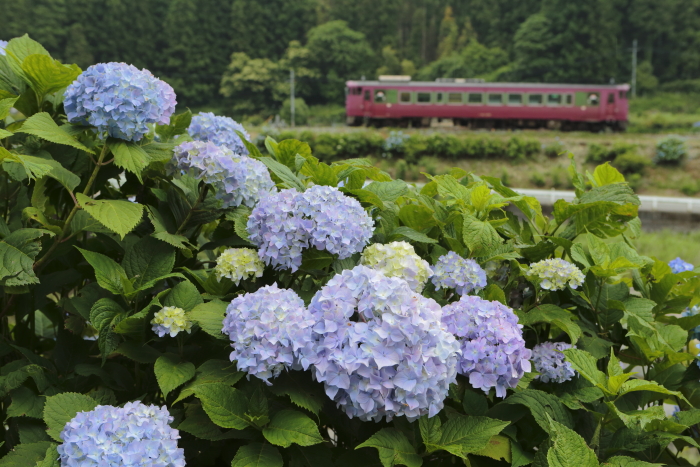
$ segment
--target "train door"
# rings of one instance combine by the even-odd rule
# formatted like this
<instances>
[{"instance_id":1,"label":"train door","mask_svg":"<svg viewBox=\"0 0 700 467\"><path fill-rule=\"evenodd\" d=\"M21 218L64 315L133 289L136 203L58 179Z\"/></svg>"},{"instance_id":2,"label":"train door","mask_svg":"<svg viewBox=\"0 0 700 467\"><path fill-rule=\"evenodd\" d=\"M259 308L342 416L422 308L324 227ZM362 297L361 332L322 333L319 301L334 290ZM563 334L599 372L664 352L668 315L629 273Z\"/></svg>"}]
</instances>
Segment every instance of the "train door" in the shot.
<instances>
[{"instance_id":1,"label":"train door","mask_svg":"<svg viewBox=\"0 0 700 467\"><path fill-rule=\"evenodd\" d=\"M374 95L372 107L372 116L376 118L390 118L393 105L397 103L397 90L377 89L374 91Z\"/></svg>"},{"instance_id":2,"label":"train door","mask_svg":"<svg viewBox=\"0 0 700 467\"><path fill-rule=\"evenodd\" d=\"M607 96L605 108L605 120L610 121L615 120L618 111L617 106L618 108L618 100L616 97L616 91L613 90L607 93Z\"/></svg>"},{"instance_id":3,"label":"train door","mask_svg":"<svg viewBox=\"0 0 700 467\"><path fill-rule=\"evenodd\" d=\"M363 93L363 97L361 106L362 112L364 117L372 117L372 90L367 88L366 87Z\"/></svg>"}]
</instances>

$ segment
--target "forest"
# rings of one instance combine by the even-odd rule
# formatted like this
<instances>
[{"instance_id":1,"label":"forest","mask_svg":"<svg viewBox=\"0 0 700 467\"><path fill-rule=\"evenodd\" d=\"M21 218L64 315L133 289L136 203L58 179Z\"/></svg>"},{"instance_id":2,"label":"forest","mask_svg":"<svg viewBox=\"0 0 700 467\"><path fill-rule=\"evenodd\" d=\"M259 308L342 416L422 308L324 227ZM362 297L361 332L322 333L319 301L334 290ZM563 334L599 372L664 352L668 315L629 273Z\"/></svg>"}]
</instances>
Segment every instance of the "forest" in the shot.
<instances>
[{"instance_id":1,"label":"forest","mask_svg":"<svg viewBox=\"0 0 700 467\"><path fill-rule=\"evenodd\" d=\"M490 81L529 81L599 83L630 82L633 40L638 40L637 86L640 94L658 91L696 91L700 69L700 0L487 0L227 0L0 0L3 22L0 38L6 40L26 33L43 44L54 57L84 67L96 62L121 61L148 69L174 87L180 104L195 108L213 108L235 116L277 112L289 94L289 69L294 67L297 78L296 94L310 105L342 104L345 79L375 78L378 74L410 74L416 79L432 80L439 77L480 77Z\"/></svg>"}]
</instances>

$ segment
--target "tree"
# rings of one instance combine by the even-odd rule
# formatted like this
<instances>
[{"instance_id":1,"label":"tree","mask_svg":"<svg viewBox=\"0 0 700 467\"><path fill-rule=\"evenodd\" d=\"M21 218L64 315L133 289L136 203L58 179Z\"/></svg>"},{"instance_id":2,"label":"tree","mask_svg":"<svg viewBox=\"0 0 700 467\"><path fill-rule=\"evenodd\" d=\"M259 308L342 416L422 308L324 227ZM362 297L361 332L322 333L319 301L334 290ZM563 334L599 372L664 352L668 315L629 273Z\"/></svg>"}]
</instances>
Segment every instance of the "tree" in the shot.
<instances>
[{"instance_id":1,"label":"tree","mask_svg":"<svg viewBox=\"0 0 700 467\"><path fill-rule=\"evenodd\" d=\"M328 22L309 31L307 46L310 53L309 60L309 67L319 75L318 88L318 93L310 102L317 103L323 102L342 103L344 94L345 81L351 79L358 79L362 76L373 74L375 58L373 53L367 42L364 34L350 29L345 21L336 20Z\"/></svg>"},{"instance_id":2,"label":"tree","mask_svg":"<svg viewBox=\"0 0 700 467\"><path fill-rule=\"evenodd\" d=\"M2 15L0 30L0 39L8 40L21 35L28 34L43 45L47 50L58 58L62 57L66 37L65 28L67 13L65 0L0 0L0 11Z\"/></svg>"},{"instance_id":3,"label":"tree","mask_svg":"<svg viewBox=\"0 0 700 467\"><path fill-rule=\"evenodd\" d=\"M79 23L74 23L68 30L68 31L64 56L67 63L75 63L84 69L94 64L94 57L89 43L86 38L83 25Z\"/></svg>"},{"instance_id":4,"label":"tree","mask_svg":"<svg viewBox=\"0 0 700 467\"><path fill-rule=\"evenodd\" d=\"M246 53L236 52L231 55L231 60L225 72L221 81L220 93L227 98L231 109L237 114L251 115L258 113L276 113L280 107L284 99L288 95L288 89L285 85L284 72L287 70L281 70L279 64L269 59L263 58L250 58ZM285 95L285 86L287 90Z\"/></svg>"},{"instance_id":5,"label":"tree","mask_svg":"<svg viewBox=\"0 0 700 467\"><path fill-rule=\"evenodd\" d=\"M454 17L452 8L449 6L445 8L445 14L440 24L439 34L438 57L441 58L451 54L456 49L456 45L459 37L459 32L457 23Z\"/></svg>"},{"instance_id":6,"label":"tree","mask_svg":"<svg viewBox=\"0 0 700 467\"><path fill-rule=\"evenodd\" d=\"M542 14L536 14L529 17L520 27L515 35L514 46L516 65L516 72L520 80L533 81L545 80L547 75L555 66L551 50L552 46L551 27L550 20Z\"/></svg>"},{"instance_id":7,"label":"tree","mask_svg":"<svg viewBox=\"0 0 700 467\"><path fill-rule=\"evenodd\" d=\"M446 57L442 57L424 68L419 73L416 78L426 80L433 80L437 78L465 78L480 77L493 72L508 64L508 55L504 51L497 47L493 48L489 48L473 39L468 45L458 52L455 52Z\"/></svg>"},{"instance_id":8,"label":"tree","mask_svg":"<svg viewBox=\"0 0 700 467\"><path fill-rule=\"evenodd\" d=\"M401 74L402 70L402 65L396 52L391 46L385 46L382 50L382 65L377 70L377 75L396 75Z\"/></svg>"}]
</instances>

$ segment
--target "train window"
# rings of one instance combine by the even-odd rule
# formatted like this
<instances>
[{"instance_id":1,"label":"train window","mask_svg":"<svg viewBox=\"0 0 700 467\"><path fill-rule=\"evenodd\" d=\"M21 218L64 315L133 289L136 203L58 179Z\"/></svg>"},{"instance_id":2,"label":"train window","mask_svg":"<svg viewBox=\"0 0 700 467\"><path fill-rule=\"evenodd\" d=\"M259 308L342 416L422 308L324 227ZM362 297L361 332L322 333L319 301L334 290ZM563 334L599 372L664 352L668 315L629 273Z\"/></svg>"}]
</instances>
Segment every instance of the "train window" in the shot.
<instances>
[{"instance_id":1,"label":"train window","mask_svg":"<svg viewBox=\"0 0 700 467\"><path fill-rule=\"evenodd\" d=\"M619 91L619 99L626 99L626 91Z\"/></svg>"},{"instance_id":2,"label":"train window","mask_svg":"<svg viewBox=\"0 0 700 467\"><path fill-rule=\"evenodd\" d=\"M548 94L547 97L547 104L550 105L560 105L562 102L562 95L560 94Z\"/></svg>"},{"instance_id":3,"label":"train window","mask_svg":"<svg viewBox=\"0 0 700 467\"><path fill-rule=\"evenodd\" d=\"M543 95L541 94L530 94L528 97L528 104L533 105L541 105L543 102Z\"/></svg>"},{"instance_id":4,"label":"train window","mask_svg":"<svg viewBox=\"0 0 700 467\"><path fill-rule=\"evenodd\" d=\"M573 101L573 96L571 94L567 94L565 97L565 101L567 105L572 105Z\"/></svg>"},{"instance_id":5,"label":"train window","mask_svg":"<svg viewBox=\"0 0 700 467\"><path fill-rule=\"evenodd\" d=\"M365 90L364 95L364 100L366 101L370 101L370 92L369 90Z\"/></svg>"},{"instance_id":6,"label":"train window","mask_svg":"<svg viewBox=\"0 0 700 467\"><path fill-rule=\"evenodd\" d=\"M435 102L440 104L444 103L444 93L440 92L436 92L438 93L435 93Z\"/></svg>"},{"instance_id":7,"label":"train window","mask_svg":"<svg viewBox=\"0 0 700 467\"><path fill-rule=\"evenodd\" d=\"M400 102L403 103L410 103L411 101L411 93L409 92L401 92L400 95Z\"/></svg>"},{"instance_id":8,"label":"train window","mask_svg":"<svg viewBox=\"0 0 700 467\"><path fill-rule=\"evenodd\" d=\"M418 92L417 95L417 102L420 103L430 103L431 101L431 93L427 92Z\"/></svg>"},{"instance_id":9,"label":"train window","mask_svg":"<svg viewBox=\"0 0 700 467\"><path fill-rule=\"evenodd\" d=\"M482 103L483 101L483 94L471 93L469 94L468 95L468 103L473 104Z\"/></svg>"},{"instance_id":10,"label":"train window","mask_svg":"<svg viewBox=\"0 0 700 467\"><path fill-rule=\"evenodd\" d=\"M349 93L352 95L361 95L362 93L362 89L361 87L357 87L355 88L351 88L349 89Z\"/></svg>"},{"instance_id":11,"label":"train window","mask_svg":"<svg viewBox=\"0 0 700 467\"><path fill-rule=\"evenodd\" d=\"M489 94L488 97L488 103L491 104L500 104L503 102L503 98L502 94Z\"/></svg>"},{"instance_id":12,"label":"train window","mask_svg":"<svg viewBox=\"0 0 700 467\"><path fill-rule=\"evenodd\" d=\"M508 104L513 105L518 105L522 104L522 94L509 94L508 97Z\"/></svg>"},{"instance_id":13,"label":"train window","mask_svg":"<svg viewBox=\"0 0 700 467\"><path fill-rule=\"evenodd\" d=\"M610 104L614 104L615 102L615 94L611 92L611 93L608 94L608 98L607 103Z\"/></svg>"},{"instance_id":14,"label":"train window","mask_svg":"<svg viewBox=\"0 0 700 467\"><path fill-rule=\"evenodd\" d=\"M448 93L448 102L451 103L462 103L462 94L460 93Z\"/></svg>"},{"instance_id":15,"label":"train window","mask_svg":"<svg viewBox=\"0 0 700 467\"><path fill-rule=\"evenodd\" d=\"M377 103L385 103L387 102L387 98L386 91L384 90L376 90L374 94L374 102Z\"/></svg>"},{"instance_id":16,"label":"train window","mask_svg":"<svg viewBox=\"0 0 700 467\"><path fill-rule=\"evenodd\" d=\"M588 105L593 106L598 106L600 101L599 94L600 93L589 93L587 99Z\"/></svg>"}]
</instances>

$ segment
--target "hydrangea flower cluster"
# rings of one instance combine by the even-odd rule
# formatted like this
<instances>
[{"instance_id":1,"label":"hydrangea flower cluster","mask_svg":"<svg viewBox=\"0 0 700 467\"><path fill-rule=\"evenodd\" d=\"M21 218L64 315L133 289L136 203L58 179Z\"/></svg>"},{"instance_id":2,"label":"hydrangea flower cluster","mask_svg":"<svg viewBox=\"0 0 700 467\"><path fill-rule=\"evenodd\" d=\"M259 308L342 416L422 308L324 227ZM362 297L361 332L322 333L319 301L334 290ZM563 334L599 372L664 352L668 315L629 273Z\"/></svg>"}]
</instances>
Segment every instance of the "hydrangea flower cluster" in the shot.
<instances>
[{"instance_id":1,"label":"hydrangea flower cluster","mask_svg":"<svg viewBox=\"0 0 700 467\"><path fill-rule=\"evenodd\" d=\"M249 152L236 132L239 131L244 135L246 140L250 141L250 137L242 125L229 117L217 116L210 112L201 112L193 117L188 130L189 135L196 141L211 142L218 146L225 146L236 154L244 155L248 155Z\"/></svg>"},{"instance_id":2,"label":"hydrangea flower cluster","mask_svg":"<svg viewBox=\"0 0 700 467\"><path fill-rule=\"evenodd\" d=\"M700 305L695 305L695 306L687 308L681 313L681 317L688 317L697 315L700 311ZM695 328L690 331L690 339L700 339L700 326L696 326Z\"/></svg>"},{"instance_id":3,"label":"hydrangea flower cluster","mask_svg":"<svg viewBox=\"0 0 700 467\"><path fill-rule=\"evenodd\" d=\"M191 334L192 322L187 319L185 311L181 308L172 306L166 306L154 314L154 317L151 321L152 327L152 331L156 333L160 338L168 334L172 337L174 337L181 332L185 331Z\"/></svg>"},{"instance_id":4,"label":"hydrangea flower cluster","mask_svg":"<svg viewBox=\"0 0 700 467\"><path fill-rule=\"evenodd\" d=\"M692 271L694 270L694 265L690 263L684 261L679 257L678 257L668 263L671 268L673 273L676 274L683 272Z\"/></svg>"},{"instance_id":5,"label":"hydrangea flower cluster","mask_svg":"<svg viewBox=\"0 0 700 467\"><path fill-rule=\"evenodd\" d=\"M1 40L0 41L0 55L6 55L5 47L6 48L8 44L8 42L7 41Z\"/></svg>"},{"instance_id":6,"label":"hydrangea flower cluster","mask_svg":"<svg viewBox=\"0 0 700 467\"><path fill-rule=\"evenodd\" d=\"M417 292L421 292L432 273L429 263L416 254L413 246L406 242L403 241L399 242L392 242L388 244L372 244L363 251L361 259L361 264L372 268L381 272L388 277L398 277L407 281L412 290Z\"/></svg>"},{"instance_id":7,"label":"hydrangea flower cluster","mask_svg":"<svg viewBox=\"0 0 700 467\"><path fill-rule=\"evenodd\" d=\"M257 160L248 157L235 154L228 148L211 143L195 141L182 143L174 149L172 164L170 171L174 173L180 172L189 174L196 178L201 179L214 187L217 198L223 200L223 207L236 207L242 204L252 208L259 199L274 189L274 185L264 164Z\"/></svg>"},{"instance_id":8,"label":"hydrangea flower cluster","mask_svg":"<svg viewBox=\"0 0 700 467\"><path fill-rule=\"evenodd\" d=\"M576 374L571 364L565 360L565 356L561 351L572 348L571 344L560 342L545 342L534 347L532 351L532 362L536 371L540 373L538 379L545 383L549 382L562 383L571 379Z\"/></svg>"},{"instance_id":9,"label":"hydrangea flower cluster","mask_svg":"<svg viewBox=\"0 0 700 467\"><path fill-rule=\"evenodd\" d=\"M291 189L284 190L266 197L254 208L247 224L249 240L259 247L258 253L263 261L276 267L296 271L301 265L303 250L311 247L329 252L343 259L361 251L371 238L373 231L373 221L357 200L346 196L336 188L316 185L301 193Z\"/></svg>"},{"instance_id":10,"label":"hydrangea flower cluster","mask_svg":"<svg viewBox=\"0 0 700 467\"><path fill-rule=\"evenodd\" d=\"M175 109L176 97L172 87L163 81L156 78L147 70L140 70L133 66L122 63L111 62L92 65L78 77L66 90L64 96L64 106L69 122L94 126L102 137L105 132L110 136L129 141L140 141L149 130L148 125L153 123L168 124Z\"/></svg>"},{"instance_id":11,"label":"hydrangea flower cluster","mask_svg":"<svg viewBox=\"0 0 700 467\"><path fill-rule=\"evenodd\" d=\"M433 416L441 410L450 385L456 378L459 345L454 336L446 331L440 322L441 308L436 302L412 291L406 281L385 275L378 271L359 265L333 277L312 299L308 310L314 321L310 342L300 350L301 364L305 369L311 367L313 376L325 385L326 394L350 417L377 421L403 415L412 421L425 414Z\"/></svg>"},{"instance_id":12,"label":"hydrangea flower cluster","mask_svg":"<svg viewBox=\"0 0 700 467\"><path fill-rule=\"evenodd\" d=\"M92 411L80 412L66 424L60 435L64 443L57 447L61 466L66 467L95 467L107 465L117 467L185 467L184 449L178 447L179 432L168 425L174 420L165 407L149 406L137 401L126 403L124 407L98 406Z\"/></svg>"},{"instance_id":13,"label":"hydrangea flower cluster","mask_svg":"<svg viewBox=\"0 0 700 467\"><path fill-rule=\"evenodd\" d=\"M530 265L529 275L537 278L540 282L540 287L545 290L562 290L566 288L567 281L571 289L575 289L583 284L585 277L581 271L576 266L569 262L560 258L546 259Z\"/></svg>"},{"instance_id":14,"label":"hydrangea flower cluster","mask_svg":"<svg viewBox=\"0 0 700 467\"><path fill-rule=\"evenodd\" d=\"M252 277L262 277L264 267L264 263L260 260L256 251L249 248L239 248L235 249L231 248L224 251L217 259L217 264L214 271L219 281L224 277L230 279L237 285L243 280Z\"/></svg>"},{"instance_id":15,"label":"hydrangea flower cluster","mask_svg":"<svg viewBox=\"0 0 700 467\"><path fill-rule=\"evenodd\" d=\"M406 142L410 137L409 135L405 134L401 131L391 131L385 141L383 147L384 151L381 155L386 158L400 153L404 151Z\"/></svg>"},{"instance_id":16,"label":"hydrangea flower cluster","mask_svg":"<svg viewBox=\"0 0 700 467\"><path fill-rule=\"evenodd\" d=\"M310 330L313 323L307 313L303 302L294 291L287 289L280 289L274 284L235 298L227 308L223 324L222 332L228 335L234 349L230 356L231 361L237 361L238 369L263 380L271 386L269 379L278 376L282 370L295 365L295 353L300 347L308 345Z\"/></svg>"},{"instance_id":17,"label":"hydrangea flower cluster","mask_svg":"<svg viewBox=\"0 0 700 467\"><path fill-rule=\"evenodd\" d=\"M470 385L487 393L494 386L498 397L505 397L507 388L515 388L523 375L531 370L530 357L532 352L526 348L522 333L522 325L518 325L518 318L510 308L496 301L487 301L475 296L466 296L444 307L442 321L447 327L448 331L460 338L462 354L459 364L459 373L469 377Z\"/></svg>"},{"instance_id":18,"label":"hydrangea flower cluster","mask_svg":"<svg viewBox=\"0 0 700 467\"><path fill-rule=\"evenodd\" d=\"M477 291L485 287L487 281L485 272L477 262L471 259L466 259L451 251L440 257L434 268L434 274L431 280L437 289L446 288L452 288L460 295L467 295L473 291Z\"/></svg>"}]
</instances>

